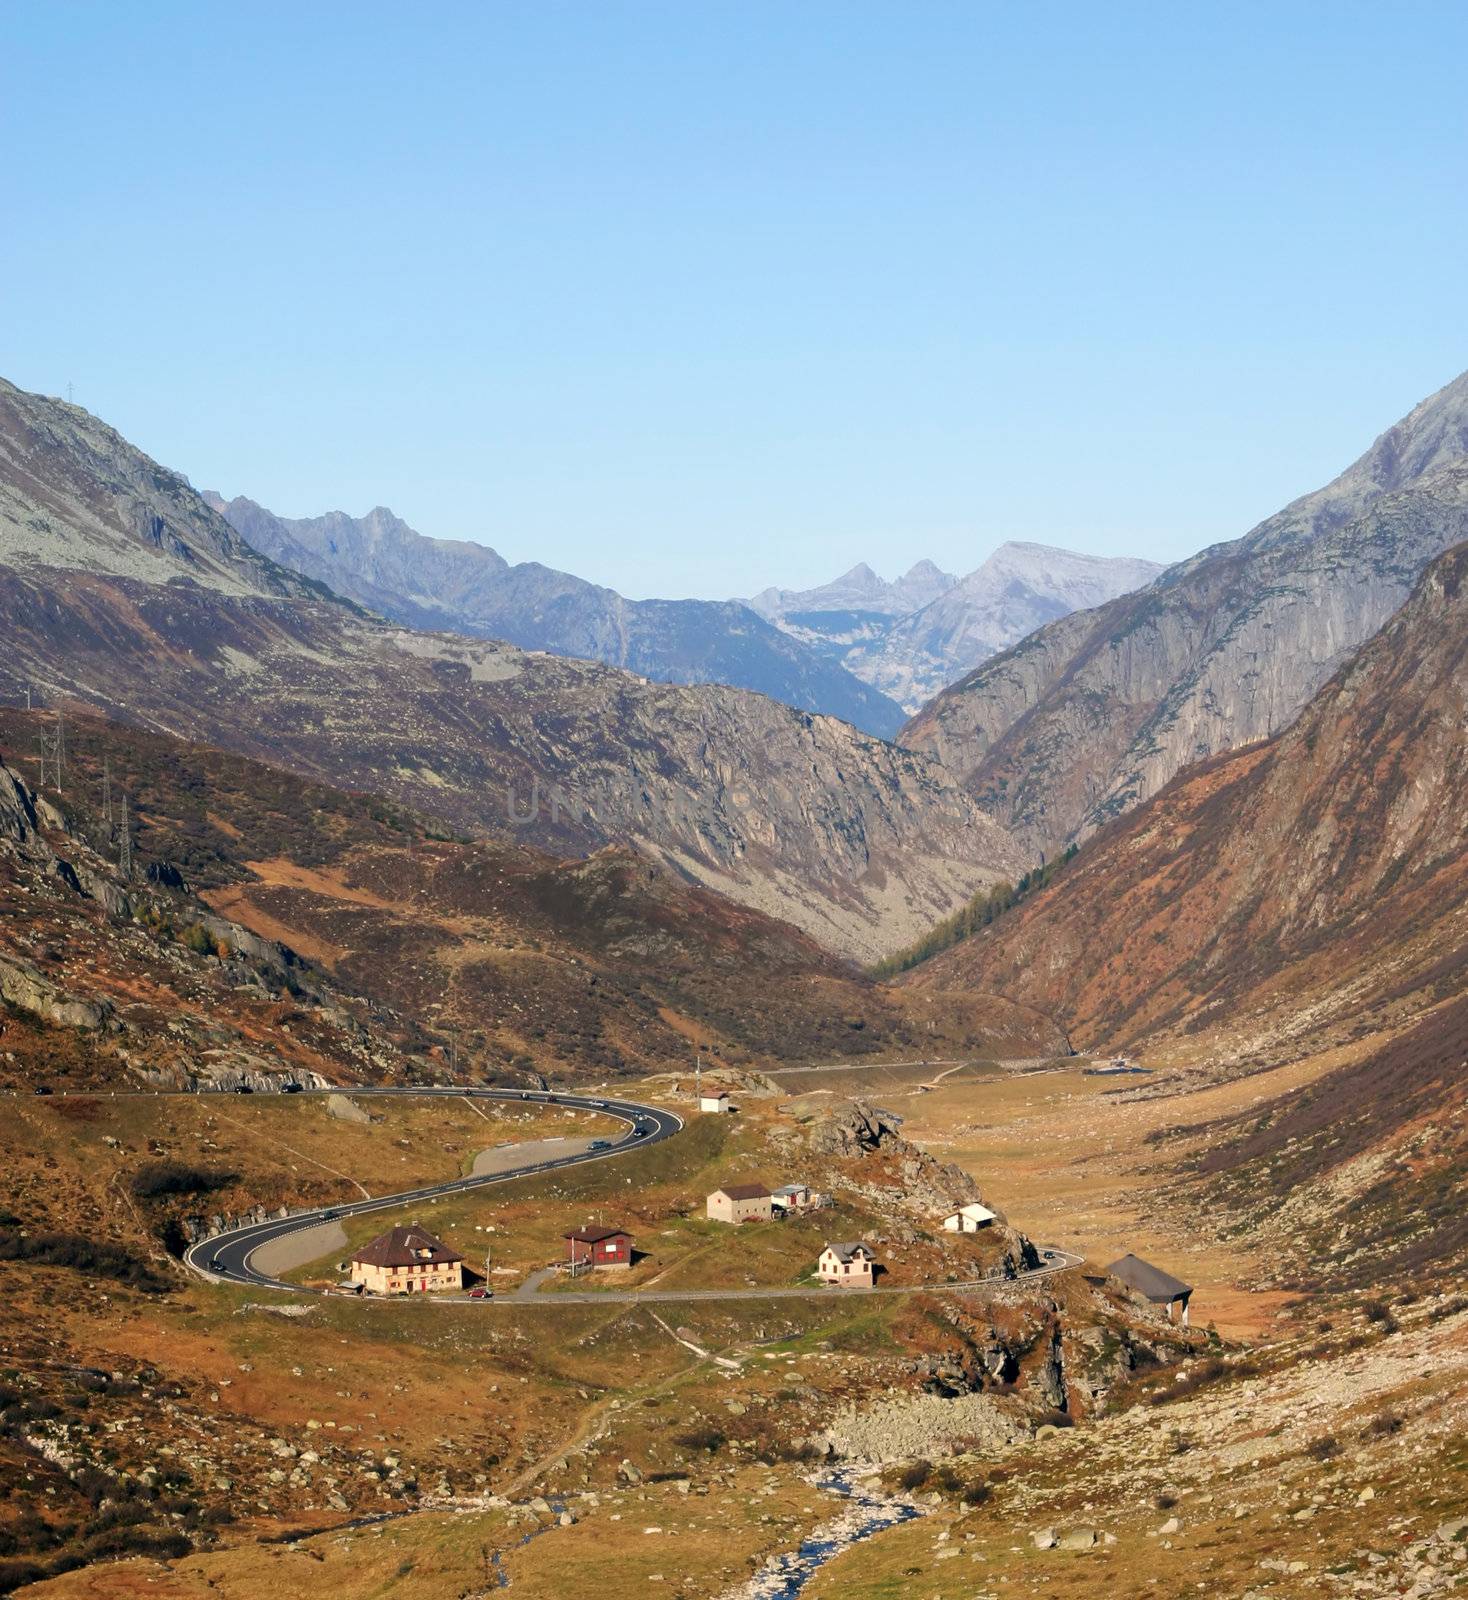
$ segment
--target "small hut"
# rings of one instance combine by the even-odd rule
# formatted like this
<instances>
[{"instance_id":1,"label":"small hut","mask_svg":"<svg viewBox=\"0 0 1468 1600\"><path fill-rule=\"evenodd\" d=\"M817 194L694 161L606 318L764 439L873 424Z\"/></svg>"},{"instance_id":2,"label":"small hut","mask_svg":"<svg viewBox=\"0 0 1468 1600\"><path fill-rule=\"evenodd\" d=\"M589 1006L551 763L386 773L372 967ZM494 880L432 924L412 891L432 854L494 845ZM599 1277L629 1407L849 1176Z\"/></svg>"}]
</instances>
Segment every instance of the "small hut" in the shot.
<instances>
[{"instance_id":1,"label":"small hut","mask_svg":"<svg viewBox=\"0 0 1468 1600\"><path fill-rule=\"evenodd\" d=\"M1117 1279L1135 1293L1155 1304L1167 1306L1169 1321L1174 1320L1174 1307L1181 1306L1181 1325L1189 1326L1189 1303L1193 1288L1159 1267L1129 1253L1106 1268L1107 1275Z\"/></svg>"}]
</instances>

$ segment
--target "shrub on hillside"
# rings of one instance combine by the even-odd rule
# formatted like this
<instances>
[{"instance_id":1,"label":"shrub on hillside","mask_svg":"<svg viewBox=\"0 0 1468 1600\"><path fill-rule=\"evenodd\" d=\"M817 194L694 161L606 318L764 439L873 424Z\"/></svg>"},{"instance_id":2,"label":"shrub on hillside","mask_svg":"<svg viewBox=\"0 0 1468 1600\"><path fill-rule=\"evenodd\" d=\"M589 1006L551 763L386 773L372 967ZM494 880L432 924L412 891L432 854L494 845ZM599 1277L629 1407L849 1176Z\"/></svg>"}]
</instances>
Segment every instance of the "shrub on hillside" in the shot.
<instances>
[{"instance_id":1,"label":"shrub on hillside","mask_svg":"<svg viewBox=\"0 0 1468 1600\"><path fill-rule=\"evenodd\" d=\"M70 1269L112 1279L150 1293L165 1293L171 1285L154 1272L147 1262L120 1245L96 1241L83 1236L56 1232L22 1235L16 1232L0 1231L0 1261L21 1261Z\"/></svg>"},{"instance_id":2,"label":"shrub on hillside","mask_svg":"<svg viewBox=\"0 0 1468 1600\"><path fill-rule=\"evenodd\" d=\"M132 1194L138 1198L157 1198L163 1196L205 1194L215 1192L226 1187L235 1180L235 1174L214 1169L200 1168L174 1162L158 1162L146 1165L138 1170L131 1182Z\"/></svg>"}]
</instances>

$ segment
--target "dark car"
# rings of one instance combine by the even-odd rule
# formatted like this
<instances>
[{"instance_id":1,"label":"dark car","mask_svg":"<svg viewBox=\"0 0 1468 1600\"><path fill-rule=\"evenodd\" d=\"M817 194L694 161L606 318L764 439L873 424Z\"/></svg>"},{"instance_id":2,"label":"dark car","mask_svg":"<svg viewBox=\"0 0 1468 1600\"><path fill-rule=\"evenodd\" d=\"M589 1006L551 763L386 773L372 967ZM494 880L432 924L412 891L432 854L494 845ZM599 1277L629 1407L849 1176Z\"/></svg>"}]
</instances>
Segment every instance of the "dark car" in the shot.
<instances>
[{"instance_id":1,"label":"dark car","mask_svg":"<svg viewBox=\"0 0 1468 1600\"><path fill-rule=\"evenodd\" d=\"M327 1221L338 1220L342 1214L340 1210L336 1209L328 1209L322 1213L322 1218Z\"/></svg>"},{"instance_id":2,"label":"dark car","mask_svg":"<svg viewBox=\"0 0 1468 1600\"><path fill-rule=\"evenodd\" d=\"M288 1082L282 1086L282 1093L289 1094L298 1094L303 1092L303 1086L295 1082Z\"/></svg>"},{"instance_id":3,"label":"dark car","mask_svg":"<svg viewBox=\"0 0 1468 1600\"><path fill-rule=\"evenodd\" d=\"M53 1094L53 1089L47 1085L39 1085L34 1089L34 1094L40 1096L49 1096Z\"/></svg>"},{"instance_id":4,"label":"dark car","mask_svg":"<svg viewBox=\"0 0 1468 1600\"><path fill-rule=\"evenodd\" d=\"M253 1087L247 1083L243 1083L238 1085L235 1092L240 1095L247 1095L254 1093Z\"/></svg>"},{"instance_id":5,"label":"dark car","mask_svg":"<svg viewBox=\"0 0 1468 1600\"><path fill-rule=\"evenodd\" d=\"M209 1265L211 1271L222 1271L220 1258L216 1255L210 1258Z\"/></svg>"},{"instance_id":6,"label":"dark car","mask_svg":"<svg viewBox=\"0 0 1468 1600\"><path fill-rule=\"evenodd\" d=\"M588 1151L602 1151L612 1148L610 1141L603 1139L596 1139L591 1142L588 1147Z\"/></svg>"}]
</instances>

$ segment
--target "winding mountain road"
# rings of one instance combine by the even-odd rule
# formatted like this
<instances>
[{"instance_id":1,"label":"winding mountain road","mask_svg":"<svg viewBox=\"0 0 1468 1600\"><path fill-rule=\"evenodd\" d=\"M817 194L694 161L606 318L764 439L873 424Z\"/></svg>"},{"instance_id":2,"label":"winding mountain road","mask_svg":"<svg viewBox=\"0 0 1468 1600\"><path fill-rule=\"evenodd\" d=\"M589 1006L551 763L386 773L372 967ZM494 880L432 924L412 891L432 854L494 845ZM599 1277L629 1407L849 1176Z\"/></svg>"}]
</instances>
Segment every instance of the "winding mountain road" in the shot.
<instances>
[{"instance_id":1,"label":"winding mountain road","mask_svg":"<svg viewBox=\"0 0 1468 1600\"><path fill-rule=\"evenodd\" d=\"M633 1148L654 1144L681 1131L685 1122L674 1112L622 1100L552 1091L452 1087L404 1088L355 1087L302 1093L349 1093L354 1099L394 1097L463 1098L525 1104L550 1105L602 1114L622 1121L628 1130L604 1150L584 1150L487 1174L474 1175L391 1195L335 1205L228 1230L189 1246L182 1255L183 1264L206 1278L301 1293L304 1288L253 1268L251 1259L262 1246L323 1223L388 1210L589 1162L611 1159Z\"/></svg>"},{"instance_id":2,"label":"winding mountain road","mask_svg":"<svg viewBox=\"0 0 1468 1600\"><path fill-rule=\"evenodd\" d=\"M624 1122L627 1131L602 1150L586 1150L390 1195L321 1208L227 1230L189 1246L182 1255L184 1265L206 1279L298 1293L329 1293L284 1280L252 1265L260 1248L305 1230L352 1217L388 1210L588 1162L614 1159L628 1151L673 1137L685 1127L681 1115L632 1101L550 1091L452 1087L382 1088L353 1086L348 1089L304 1091L310 1093L346 1092L357 1098L382 1097L466 1098L525 1104L547 1104L609 1116ZM1083 1258L1067 1251L1046 1251L1042 1264L1011 1279L990 1277L923 1284L879 1284L867 1289L834 1289L829 1286L785 1285L749 1288L597 1290L538 1293L544 1274L536 1274L518 1289L488 1304L524 1305L666 1303L708 1300L815 1298L850 1295L960 1292L1035 1280L1082 1265ZM452 1303L465 1297L439 1294L431 1297L434 1303Z\"/></svg>"}]
</instances>

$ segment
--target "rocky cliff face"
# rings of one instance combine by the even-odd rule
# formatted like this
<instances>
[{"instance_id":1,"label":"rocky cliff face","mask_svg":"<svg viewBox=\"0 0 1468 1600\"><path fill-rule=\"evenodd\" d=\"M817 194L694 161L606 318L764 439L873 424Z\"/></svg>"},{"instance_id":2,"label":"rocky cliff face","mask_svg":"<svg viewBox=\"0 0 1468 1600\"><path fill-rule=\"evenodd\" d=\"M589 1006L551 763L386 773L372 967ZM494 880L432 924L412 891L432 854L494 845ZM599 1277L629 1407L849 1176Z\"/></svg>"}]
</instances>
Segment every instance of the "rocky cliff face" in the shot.
<instances>
[{"instance_id":1,"label":"rocky cliff face","mask_svg":"<svg viewBox=\"0 0 1468 1600\"><path fill-rule=\"evenodd\" d=\"M807 711L837 716L878 737L892 737L904 719L897 703L735 601L630 600L608 589L533 562L510 566L493 550L476 543L426 538L381 506L360 519L336 512L309 519L281 519L243 496L227 502L216 495L204 496L255 549L406 626L508 641L523 648L603 662L658 680L679 683L721 683L753 690Z\"/></svg>"},{"instance_id":2,"label":"rocky cliff face","mask_svg":"<svg viewBox=\"0 0 1468 1600\"><path fill-rule=\"evenodd\" d=\"M896 583L885 583L864 563L823 588L802 592L768 589L748 603L794 637L825 654L911 712L959 677L1053 619L1145 585L1163 569L1155 563L1127 558L1101 558L1031 543L1011 542L1001 545L983 564L961 580L941 571L928 561L920 562Z\"/></svg>"},{"instance_id":3,"label":"rocky cliff face","mask_svg":"<svg viewBox=\"0 0 1468 1600\"><path fill-rule=\"evenodd\" d=\"M41 417L59 442L27 468L72 554L65 565L15 557L0 565L0 622L9 646L0 666L0 696L15 703L31 684L49 705L81 703L150 727L250 754L339 785L392 795L472 831L491 831L572 855L619 843L645 852L684 876L802 927L832 947L865 959L911 937L986 881L1024 869L1028 858L934 762L838 723L732 688L659 684L597 664L529 653L505 644L414 632L370 617L257 556L184 484L102 429L96 453L81 448L92 437L61 404L25 396L26 413ZM116 537L137 480L161 484L181 553L164 550L139 577L130 544ZM14 494L0 505L0 550L25 546ZM197 551L212 539L235 554L214 580ZM24 437L6 442L6 463L23 454Z\"/></svg>"},{"instance_id":4,"label":"rocky cliff face","mask_svg":"<svg viewBox=\"0 0 1468 1600\"><path fill-rule=\"evenodd\" d=\"M1291 727L1271 740L1193 767L1127 816L1105 827L1052 886L982 933L914 971L918 986L983 989L1048 1010L1081 1045L1114 1047L1228 1026L1247 1052L1308 1041L1313 1048L1400 1024L1461 993L1468 972L1468 557L1464 542L1430 566L1406 607L1323 687Z\"/></svg>"},{"instance_id":5,"label":"rocky cliff face","mask_svg":"<svg viewBox=\"0 0 1468 1600\"><path fill-rule=\"evenodd\" d=\"M1468 533L1468 378L1467 373L1417 408L1330 486L1295 503L1235 544L1216 547L1169 571L1147 589L1050 624L944 692L907 725L902 742L937 756L958 773L986 810L1036 847L1052 850L1144 800L1188 764L1281 730L1336 668L1394 613L1427 563Z\"/></svg>"}]
</instances>

